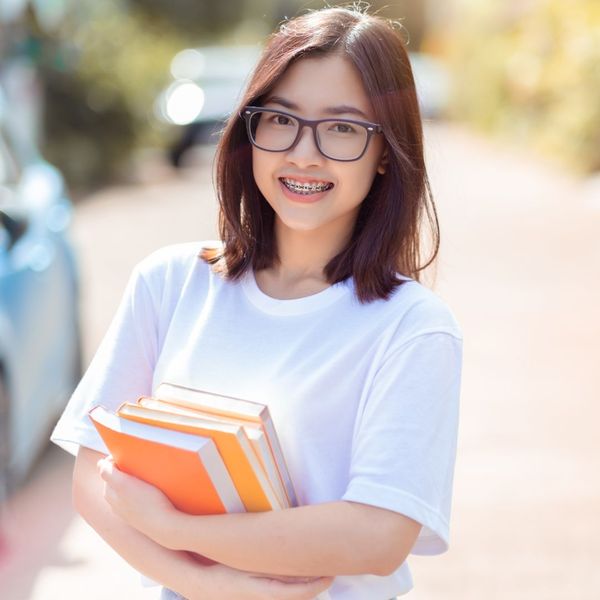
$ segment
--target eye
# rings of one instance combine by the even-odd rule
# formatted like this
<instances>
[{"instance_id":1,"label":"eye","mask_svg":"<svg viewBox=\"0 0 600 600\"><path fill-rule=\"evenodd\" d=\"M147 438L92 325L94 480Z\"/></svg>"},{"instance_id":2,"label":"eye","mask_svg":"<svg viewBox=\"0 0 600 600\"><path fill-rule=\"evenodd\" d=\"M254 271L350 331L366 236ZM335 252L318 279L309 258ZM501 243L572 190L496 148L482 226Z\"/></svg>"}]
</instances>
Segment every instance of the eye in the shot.
<instances>
[{"instance_id":1,"label":"eye","mask_svg":"<svg viewBox=\"0 0 600 600\"><path fill-rule=\"evenodd\" d=\"M291 125L293 124L292 120L288 116L281 114L273 114L271 117L271 122L276 125L286 126Z\"/></svg>"},{"instance_id":2,"label":"eye","mask_svg":"<svg viewBox=\"0 0 600 600\"><path fill-rule=\"evenodd\" d=\"M345 122L332 122L328 130L334 133L345 134L352 134L357 133L357 128L353 125L349 123Z\"/></svg>"}]
</instances>

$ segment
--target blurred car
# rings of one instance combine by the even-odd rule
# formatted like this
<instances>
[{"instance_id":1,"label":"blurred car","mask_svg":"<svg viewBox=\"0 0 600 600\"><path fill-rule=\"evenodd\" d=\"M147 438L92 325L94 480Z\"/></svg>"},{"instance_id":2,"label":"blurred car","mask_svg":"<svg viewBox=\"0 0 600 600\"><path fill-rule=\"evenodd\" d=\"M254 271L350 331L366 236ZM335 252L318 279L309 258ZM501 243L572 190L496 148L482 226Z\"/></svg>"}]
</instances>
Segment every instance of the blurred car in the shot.
<instances>
[{"instance_id":1,"label":"blurred car","mask_svg":"<svg viewBox=\"0 0 600 600\"><path fill-rule=\"evenodd\" d=\"M171 62L171 74L173 81L161 93L155 103L155 113L159 120L178 129L175 142L170 149L170 160L174 166L179 166L186 151L196 144L213 143L218 140L218 133L227 118L236 105L244 86L262 51L260 46L210 46L186 49L178 53Z\"/></svg>"},{"instance_id":2,"label":"blurred car","mask_svg":"<svg viewBox=\"0 0 600 600\"><path fill-rule=\"evenodd\" d=\"M80 344L78 310L78 282L75 254L67 238L72 209L60 171L39 157L25 159L6 128L9 111L11 120L18 108L8 101L0 85L0 500L27 475L40 451L47 445L49 433L70 395L80 375Z\"/></svg>"},{"instance_id":3,"label":"blurred car","mask_svg":"<svg viewBox=\"0 0 600 600\"><path fill-rule=\"evenodd\" d=\"M209 46L182 50L171 61L171 75L173 80L166 89L162 91L155 103L155 113L159 120L179 129L175 143L170 147L169 154L170 162L175 166L180 166L185 153L196 144L216 143L220 130L237 103L252 70L258 61L262 48L258 46ZM439 61L432 57L421 53L410 53L410 57L423 118L432 119L442 116L447 106L449 84L447 72Z\"/></svg>"}]
</instances>

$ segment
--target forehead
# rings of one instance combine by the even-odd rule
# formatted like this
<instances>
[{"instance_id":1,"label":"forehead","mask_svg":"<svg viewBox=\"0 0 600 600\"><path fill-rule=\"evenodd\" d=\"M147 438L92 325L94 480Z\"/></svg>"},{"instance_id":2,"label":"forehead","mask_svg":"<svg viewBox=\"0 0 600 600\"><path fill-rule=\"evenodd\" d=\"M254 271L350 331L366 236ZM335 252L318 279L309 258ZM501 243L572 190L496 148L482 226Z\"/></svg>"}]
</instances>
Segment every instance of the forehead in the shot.
<instances>
[{"instance_id":1,"label":"forehead","mask_svg":"<svg viewBox=\"0 0 600 600\"><path fill-rule=\"evenodd\" d=\"M292 63L267 96L267 102L270 97L277 96L297 105L302 113L312 116L327 112L328 108L339 106L354 106L370 118L374 116L371 102L358 71L347 58L334 54L324 56L303 58Z\"/></svg>"}]
</instances>

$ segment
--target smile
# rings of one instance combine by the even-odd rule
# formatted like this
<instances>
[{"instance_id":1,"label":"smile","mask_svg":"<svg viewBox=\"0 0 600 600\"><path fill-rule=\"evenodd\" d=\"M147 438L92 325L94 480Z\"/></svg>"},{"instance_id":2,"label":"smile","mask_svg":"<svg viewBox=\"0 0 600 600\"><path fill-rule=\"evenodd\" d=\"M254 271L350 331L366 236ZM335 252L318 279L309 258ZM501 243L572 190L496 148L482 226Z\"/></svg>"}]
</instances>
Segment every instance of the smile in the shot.
<instances>
[{"instance_id":1,"label":"smile","mask_svg":"<svg viewBox=\"0 0 600 600\"><path fill-rule=\"evenodd\" d=\"M308 195L323 192L333 188L333 183L327 182L301 182L286 178L280 178L280 180L286 188L295 193L303 195Z\"/></svg>"}]
</instances>

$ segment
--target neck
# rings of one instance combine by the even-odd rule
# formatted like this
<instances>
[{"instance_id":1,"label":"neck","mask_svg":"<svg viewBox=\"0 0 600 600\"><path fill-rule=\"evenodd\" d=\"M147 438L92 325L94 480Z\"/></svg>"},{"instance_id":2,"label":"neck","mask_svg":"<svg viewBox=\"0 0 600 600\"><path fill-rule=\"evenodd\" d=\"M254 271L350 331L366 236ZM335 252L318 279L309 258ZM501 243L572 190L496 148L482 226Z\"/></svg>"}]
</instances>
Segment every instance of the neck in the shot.
<instances>
[{"instance_id":1,"label":"neck","mask_svg":"<svg viewBox=\"0 0 600 600\"><path fill-rule=\"evenodd\" d=\"M325 276L324 269L328 262L341 251L350 239L351 229L346 227L342 236L340 228L330 227L321 228L311 231L299 231L288 228L277 218L275 224L275 235L278 253L280 260L273 267L261 270L255 274L257 283L264 293L273 297L282 299L297 298L317 293L325 289L330 285Z\"/></svg>"},{"instance_id":2,"label":"neck","mask_svg":"<svg viewBox=\"0 0 600 600\"><path fill-rule=\"evenodd\" d=\"M282 278L300 278L305 277L326 282L323 270L330 260L334 257L343 249L350 239L351 232L333 232L330 228L311 231L299 231L290 229L277 219L275 223L275 236L278 254L280 260L272 269L274 274L278 274Z\"/></svg>"}]
</instances>

